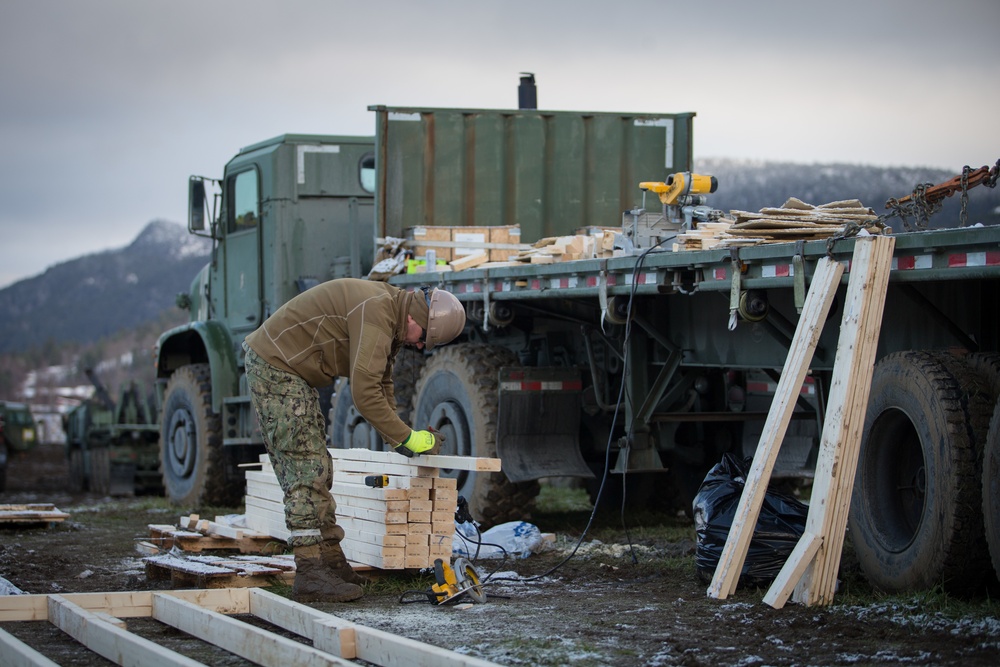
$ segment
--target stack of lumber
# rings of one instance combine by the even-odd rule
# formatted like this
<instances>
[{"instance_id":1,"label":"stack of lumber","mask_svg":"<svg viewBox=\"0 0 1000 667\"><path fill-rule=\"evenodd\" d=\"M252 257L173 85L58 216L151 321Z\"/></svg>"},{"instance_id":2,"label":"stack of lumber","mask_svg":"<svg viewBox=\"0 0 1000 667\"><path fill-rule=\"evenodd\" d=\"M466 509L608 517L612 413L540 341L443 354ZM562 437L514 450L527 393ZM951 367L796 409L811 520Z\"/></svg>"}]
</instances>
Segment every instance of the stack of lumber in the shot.
<instances>
[{"instance_id":1,"label":"stack of lumber","mask_svg":"<svg viewBox=\"0 0 1000 667\"><path fill-rule=\"evenodd\" d=\"M456 479L440 477L441 468L493 472L500 471L500 459L430 455L408 459L394 452L375 452L364 449L329 449L334 465L334 477L331 492L337 504L337 523L346 531L342 546L348 559L354 563L383 569L432 568L435 558L450 559L455 529L454 517L457 506ZM284 518L283 495L267 455L261 455L262 470L247 472L246 519L252 529L286 541L289 535ZM376 488L365 485L365 476L387 475L388 486Z\"/></svg>"},{"instance_id":2,"label":"stack of lumber","mask_svg":"<svg viewBox=\"0 0 1000 667\"><path fill-rule=\"evenodd\" d=\"M842 233L846 225L870 223L877 219L877 215L870 209L863 206L859 200L843 200L815 206L793 197L777 208L763 208L757 213L734 210L729 213L735 222L726 232L726 236L744 239L759 239L758 243L771 243L828 238Z\"/></svg>"},{"instance_id":3,"label":"stack of lumber","mask_svg":"<svg viewBox=\"0 0 1000 667\"><path fill-rule=\"evenodd\" d=\"M70 515L57 509L53 504L38 503L34 504L0 504L0 523L14 523L18 524L33 523L50 523L61 522L67 519Z\"/></svg>"},{"instance_id":4,"label":"stack of lumber","mask_svg":"<svg viewBox=\"0 0 1000 667\"><path fill-rule=\"evenodd\" d=\"M724 235L734 223L734 220L721 219L715 222L701 222L694 228L677 235L672 247L672 251L682 251L705 250L713 248L723 243Z\"/></svg>"},{"instance_id":5,"label":"stack of lumber","mask_svg":"<svg viewBox=\"0 0 1000 667\"><path fill-rule=\"evenodd\" d=\"M829 238L843 233L847 225L854 224L865 226L877 220L877 216L872 209L864 207L858 199L837 201L816 206L792 197L778 208L766 207L755 213L732 209L729 216L716 222L698 223L695 228L678 235L672 249L676 251L704 250L718 246L729 247Z\"/></svg>"}]
</instances>

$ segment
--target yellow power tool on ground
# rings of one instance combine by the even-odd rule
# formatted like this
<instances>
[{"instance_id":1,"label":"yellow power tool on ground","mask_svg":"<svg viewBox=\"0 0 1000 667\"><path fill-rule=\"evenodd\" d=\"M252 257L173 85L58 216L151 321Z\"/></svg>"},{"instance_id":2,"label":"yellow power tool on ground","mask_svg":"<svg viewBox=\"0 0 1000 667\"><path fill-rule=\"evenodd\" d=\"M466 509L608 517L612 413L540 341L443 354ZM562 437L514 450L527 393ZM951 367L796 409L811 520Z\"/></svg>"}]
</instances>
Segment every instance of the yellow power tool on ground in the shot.
<instances>
[{"instance_id":1,"label":"yellow power tool on ground","mask_svg":"<svg viewBox=\"0 0 1000 667\"><path fill-rule=\"evenodd\" d=\"M479 574L471 562L464 558L457 558L453 567L440 558L435 560L434 570L436 581L427 595L434 604L455 604L467 595L475 603L486 603L486 595L483 590Z\"/></svg>"}]
</instances>

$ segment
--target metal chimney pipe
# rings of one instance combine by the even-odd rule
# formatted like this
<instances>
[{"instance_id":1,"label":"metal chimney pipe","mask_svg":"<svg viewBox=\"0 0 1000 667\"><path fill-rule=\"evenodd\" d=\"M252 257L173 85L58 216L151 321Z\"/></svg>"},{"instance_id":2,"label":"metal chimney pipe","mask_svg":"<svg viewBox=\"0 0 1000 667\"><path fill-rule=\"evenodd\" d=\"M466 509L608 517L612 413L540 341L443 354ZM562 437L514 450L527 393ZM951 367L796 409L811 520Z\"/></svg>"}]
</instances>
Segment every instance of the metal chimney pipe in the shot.
<instances>
[{"instance_id":1,"label":"metal chimney pipe","mask_svg":"<svg viewBox=\"0 0 1000 667\"><path fill-rule=\"evenodd\" d=\"M537 89L533 73L523 72L520 75L520 83L518 89L518 109L537 109Z\"/></svg>"}]
</instances>

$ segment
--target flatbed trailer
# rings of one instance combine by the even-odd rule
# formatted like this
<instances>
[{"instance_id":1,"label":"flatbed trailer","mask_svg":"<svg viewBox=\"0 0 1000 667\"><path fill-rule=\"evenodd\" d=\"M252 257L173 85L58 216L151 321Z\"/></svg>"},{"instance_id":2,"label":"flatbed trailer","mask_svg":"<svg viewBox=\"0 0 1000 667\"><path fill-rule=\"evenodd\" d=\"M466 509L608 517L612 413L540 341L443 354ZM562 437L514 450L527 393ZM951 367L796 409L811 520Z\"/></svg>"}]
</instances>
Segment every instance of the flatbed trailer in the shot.
<instances>
[{"instance_id":1,"label":"flatbed trailer","mask_svg":"<svg viewBox=\"0 0 1000 667\"><path fill-rule=\"evenodd\" d=\"M622 483L639 503L689 502L705 472L726 451L751 456L758 442L769 401L790 347L801 303L819 259L828 255L846 265L841 287L823 330L776 469L777 475L806 481L812 474L831 376L855 238L836 239L683 252L657 251L613 258L394 276L390 282L409 287L430 283L455 293L478 318L466 344L519 351L516 362L508 355L494 396L468 401L459 397L472 386L425 398L421 386L447 384L432 373L454 374L447 364L427 363L414 398L414 424L425 418L463 445L464 427L448 424L449 403L497 404L496 454L502 459L514 502L523 504L534 478L599 470L606 459L615 471L636 481ZM973 227L897 233L877 357L876 390L868 415L851 516L854 543L867 574L878 586L895 589L943 584L956 588L977 588L991 572L980 506L988 513L993 492L981 482L989 419L998 424L997 393L1000 383L1000 227ZM503 381L515 375L526 378L562 377L553 390L531 393ZM537 419L505 419L512 412L543 415ZM544 430L544 444L525 436ZM731 306L739 302L734 329ZM561 402L545 394L568 394ZM494 368L472 369L476 377Z\"/></svg>"}]
</instances>

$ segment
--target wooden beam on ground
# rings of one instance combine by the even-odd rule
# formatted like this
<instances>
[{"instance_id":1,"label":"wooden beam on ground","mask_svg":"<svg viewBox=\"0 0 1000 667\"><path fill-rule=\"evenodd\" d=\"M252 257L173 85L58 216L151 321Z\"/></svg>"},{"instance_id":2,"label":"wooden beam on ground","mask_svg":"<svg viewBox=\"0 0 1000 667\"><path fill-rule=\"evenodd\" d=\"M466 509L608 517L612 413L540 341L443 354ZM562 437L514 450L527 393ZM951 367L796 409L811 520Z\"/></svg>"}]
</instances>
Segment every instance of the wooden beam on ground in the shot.
<instances>
[{"instance_id":1,"label":"wooden beam on ground","mask_svg":"<svg viewBox=\"0 0 1000 667\"><path fill-rule=\"evenodd\" d=\"M760 511L776 458L824 324L844 269L843 265L827 257L819 259L803 309L759 442L729 534L707 594L711 597L722 599L735 592Z\"/></svg>"},{"instance_id":2,"label":"wooden beam on ground","mask_svg":"<svg viewBox=\"0 0 1000 667\"><path fill-rule=\"evenodd\" d=\"M353 634L354 658L385 667L496 667L494 663L351 622L329 614L322 614L320 618L311 608L290 601L263 590L253 590L251 594L251 608L257 610L252 612L267 621L292 632L311 639L315 647L336 655L350 642L348 632ZM311 619L316 627L308 627Z\"/></svg>"},{"instance_id":3,"label":"wooden beam on ground","mask_svg":"<svg viewBox=\"0 0 1000 667\"><path fill-rule=\"evenodd\" d=\"M0 628L0 665L7 667L59 667L58 664Z\"/></svg>"},{"instance_id":4,"label":"wooden beam on ground","mask_svg":"<svg viewBox=\"0 0 1000 667\"><path fill-rule=\"evenodd\" d=\"M94 652L120 665L143 665L143 667L195 667L203 664L171 651L151 641L130 633L102 620L94 614L58 595L50 595L48 599L49 620L54 625Z\"/></svg>"},{"instance_id":5,"label":"wooden beam on ground","mask_svg":"<svg viewBox=\"0 0 1000 667\"><path fill-rule=\"evenodd\" d=\"M292 665L306 667L335 665L349 666L354 664L322 651L268 631L168 595L153 594L153 618L265 667L285 667Z\"/></svg>"}]
</instances>

